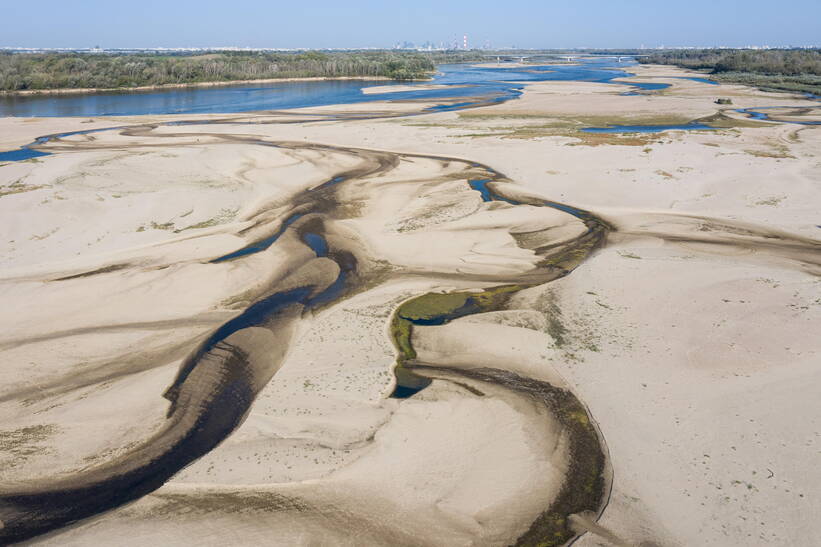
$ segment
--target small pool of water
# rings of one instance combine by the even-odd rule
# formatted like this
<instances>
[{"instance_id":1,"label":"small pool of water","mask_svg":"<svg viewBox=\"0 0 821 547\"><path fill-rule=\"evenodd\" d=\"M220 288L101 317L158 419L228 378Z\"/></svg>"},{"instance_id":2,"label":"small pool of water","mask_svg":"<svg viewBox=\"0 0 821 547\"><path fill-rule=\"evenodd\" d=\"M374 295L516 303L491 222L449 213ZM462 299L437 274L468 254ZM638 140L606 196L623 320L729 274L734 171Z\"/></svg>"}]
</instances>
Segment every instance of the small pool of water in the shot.
<instances>
[{"instance_id":1,"label":"small pool of water","mask_svg":"<svg viewBox=\"0 0 821 547\"><path fill-rule=\"evenodd\" d=\"M615 125L607 127L591 127L582 129L582 131L590 133L658 133L671 130L715 130L716 128L700 123L688 123L690 124L670 125Z\"/></svg>"},{"instance_id":2,"label":"small pool of water","mask_svg":"<svg viewBox=\"0 0 821 547\"><path fill-rule=\"evenodd\" d=\"M26 147L21 147L20 149L3 152L0 152L0 162L21 161L48 155L48 153L42 152Z\"/></svg>"},{"instance_id":3,"label":"small pool of water","mask_svg":"<svg viewBox=\"0 0 821 547\"><path fill-rule=\"evenodd\" d=\"M627 85L643 91L654 91L669 88L672 84L662 83L640 82L613 80L613 81L608 83ZM628 91L621 94L623 95L639 95L643 93L633 90L635 91Z\"/></svg>"},{"instance_id":4,"label":"small pool of water","mask_svg":"<svg viewBox=\"0 0 821 547\"><path fill-rule=\"evenodd\" d=\"M315 233L305 233L303 236L303 240L315 253L317 257L328 257L328 244L324 237Z\"/></svg>"},{"instance_id":5,"label":"small pool of water","mask_svg":"<svg viewBox=\"0 0 821 547\"><path fill-rule=\"evenodd\" d=\"M707 84L717 86L721 84L715 80L707 79L709 78L695 77L680 76L675 78L679 79L683 79L693 81Z\"/></svg>"},{"instance_id":6,"label":"small pool of water","mask_svg":"<svg viewBox=\"0 0 821 547\"><path fill-rule=\"evenodd\" d=\"M232 260L263 251L267 249L282 236L286 229L305 214L300 213L295 213L287 218L276 232L270 236L240 249L212 260L211 263L218 263Z\"/></svg>"},{"instance_id":7,"label":"small pool of water","mask_svg":"<svg viewBox=\"0 0 821 547\"><path fill-rule=\"evenodd\" d=\"M750 119L765 121L772 121L782 123L787 123L812 126L821 125L821 121L813 120L808 120L804 121L798 120L790 120L778 118L773 118L765 112L760 112L764 110L783 109L819 108L814 106L810 107L790 106L763 106L765 107L745 108L737 109L734 111L747 115Z\"/></svg>"}]
</instances>

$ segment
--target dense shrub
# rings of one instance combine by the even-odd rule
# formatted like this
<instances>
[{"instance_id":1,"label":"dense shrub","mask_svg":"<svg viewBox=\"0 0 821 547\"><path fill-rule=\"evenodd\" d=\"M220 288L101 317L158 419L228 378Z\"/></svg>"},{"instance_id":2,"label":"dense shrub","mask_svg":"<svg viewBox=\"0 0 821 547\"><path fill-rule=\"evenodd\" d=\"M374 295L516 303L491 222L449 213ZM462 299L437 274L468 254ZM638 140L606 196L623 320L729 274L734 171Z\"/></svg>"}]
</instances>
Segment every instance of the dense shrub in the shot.
<instances>
[{"instance_id":1,"label":"dense shrub","mask_svg":"<svg viewBox=\"0 0 821 547\"><path fill-rule=\"evenodd\" d=\"M821 49L795 49L793 50L678 50L659 52L642 59L642 63L676 65L686 68L708 70L717 81L740 83L768 89L796 91L821 94Z\"/></svg>"},{"instance_id":2,"label":"dense shrub","mask_svg":"<svg viewBox=\"0 0 821 547\"><path fill-rule=\"evenodd\" d=\"M0 54L0 90L15 90L69 88L111 88L218 81L300 77L374 77L398 79L415 79L428 77L435 68L435 63L468 60L470 55L436 54L382 51L334 52L310 51L299 53L215 52L193 55L134 54L130 55L98 54Z\"/></svg>"}]
</instances>

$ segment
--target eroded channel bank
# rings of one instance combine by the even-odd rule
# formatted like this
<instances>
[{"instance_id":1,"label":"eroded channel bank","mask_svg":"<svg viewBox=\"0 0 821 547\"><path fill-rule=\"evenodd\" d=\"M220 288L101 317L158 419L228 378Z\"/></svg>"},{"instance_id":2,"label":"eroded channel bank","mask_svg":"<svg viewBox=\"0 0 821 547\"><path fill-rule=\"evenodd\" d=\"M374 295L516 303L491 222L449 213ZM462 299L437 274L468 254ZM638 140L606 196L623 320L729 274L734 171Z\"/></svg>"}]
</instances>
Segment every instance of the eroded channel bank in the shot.
<instances>
[{"instance_id":1,"label":"eroded channel bank","mask_svg":"<svg viewBox=\"0 0 821 547\"><path fill-rule=\"evenodd\" d=\"M512 205L553 207L583 218L589 229L579 239L557 246L546 245L532 248L541 259L529 273L513 276L484 275L477 278L491 284L486 291L487 297L459 292L420 297L429 300L465 300L458 312L446 308L441 320L502 308L509 293L565 276L606 239L607 225L591 214L535 198L503 197L494 184L510 184L504 177L490 168L455 158L382 152L305 143L272 142L215 133L163 133L160 137L207 137L225 142L294 149L332 151L358 157L361 165L337 174L325 182L294 196L288 212L273 219L264 209L250 219L256 234L267 230L271 235L258 237L236 251L210 259L215 268L226 262L239 261L278 244L283 252L302 253L289 274L277 286L269 288L240 314L214 331L183 363L175 381L163 394L171 403L162 430L116 459L57 481L27 485L0 493L0 519L4 524L0 537L5 541L21 541L116 507L155 490L178 471L214 448L243 421L257 394L274 375L301 318L388 279L391 275L358 267L367 260L367 249L341 246L333 235L332 223L351 214L337 190L346 185L393 170L404 159L418 158L462 167L465 183L478 173L489 178L482 182L484 201L501 200ZM583 406L569 391L502 370L486 369L465 372L434 363L411 362L403 351L397 367L397 386L405 387L404 372L412 368L414 377L462 382L458 378L499 385L540 401L570 434L574 462L562 493L521 538L521 545L543 540L545 535L567 539L576 534L566 521L570 513L601 510L610 480L600 436ZM76 143L60 135L47 142L52 151L103 148L95 143ZM117 129L122 135L135 137L153 135L153 125ZM406 338L391 329L399 348L412 344L409 331ZM579 480L588 485L584 497L573 493ZM288 230L298 235L297 242L280 240ZM104 272L91 271L77 274L89 278ZM311 249L310 256L295 246ZM500 289L496 283L514 283Z\"/></svg>"}]
</instances>

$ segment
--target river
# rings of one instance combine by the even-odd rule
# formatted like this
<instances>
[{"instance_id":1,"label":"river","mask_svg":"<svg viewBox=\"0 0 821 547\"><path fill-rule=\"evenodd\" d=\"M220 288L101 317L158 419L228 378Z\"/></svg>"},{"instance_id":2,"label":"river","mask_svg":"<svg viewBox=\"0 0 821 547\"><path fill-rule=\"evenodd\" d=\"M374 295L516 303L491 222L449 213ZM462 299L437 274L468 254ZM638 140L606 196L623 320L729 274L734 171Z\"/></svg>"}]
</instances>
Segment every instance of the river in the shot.
<instances>
[{"instance_id":1,"label":"river","mask_svg":"<svg viewBox=\"0 0 821 547\"><path fill-rule=\"evenodd\" d=\"M77 117L176 114L232 113L371 102L389 100L448 99L450 104L454 98L504 101L519 96L523 82L540 81L586 81L610 83L632 75L626 70L636 62L617 63L611 59L584 60L577 65L537 65L522 67L513 65L509 68L490 68L464 64L439 65L432 81L416 83L420 90L365 94L362 89L373 86L407 85L407 82L387 82L383 80L343 80L289 81L209 87L194 87L152 91L54 95L11 95L0 97L0 117ZM630 82L636 90L652 90L665 88L668 84ZM425 88L429 83L444 86L434 89Z\"/></svg>"}]
</instances>

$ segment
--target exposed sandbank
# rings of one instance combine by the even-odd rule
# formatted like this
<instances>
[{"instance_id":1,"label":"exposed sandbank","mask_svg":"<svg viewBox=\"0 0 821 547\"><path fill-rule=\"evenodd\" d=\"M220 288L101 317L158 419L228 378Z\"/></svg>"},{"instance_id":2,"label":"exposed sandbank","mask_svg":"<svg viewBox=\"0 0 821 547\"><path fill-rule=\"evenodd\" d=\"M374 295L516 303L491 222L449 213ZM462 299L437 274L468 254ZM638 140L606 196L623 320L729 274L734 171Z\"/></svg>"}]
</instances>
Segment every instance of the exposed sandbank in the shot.
<instances>
[{"instance_id":1,"label":"exposed sandbank","mask_svg":"<svg viewBox=\"0 0 821 547\"><path fill-rule=\"evenodd\" d=\"M398 85L376 86L368 87L361 90L365 94L374 94L413 91L426 90L448 88L448 89L470 87L466 85L456 86L441 84L421 84L419 85Z\"/></svg>"},{"instance_id":2,"label":"exposed sandbank","mask_svg":"<svg viewBox=\"0 0 821 547\"><path fill-rule=\"evenodd\" d=\"M528 192L588 209L613 225L606 244L562 279L521 291L500 310L416 329L419 359L453 367L497 368L571 389L596 419L612 458L615 481L601 524L628 543L740 545L769 541L799 544L818 536L819 484L808 439L814 438L818 354L819 290L817 128L774 123L592 140L577 130L590 124L699 119L721 113L744 122L733 108L807 105L791 96L669 78L665 94L619 97L611 84L544 82L526 86L523 99L481 109L399 118L394 116L422 105L387 103L232 116L229 123L168 127L150 125L173 119L220 119L215 115L133 117L142 129L71 137L44 146L55 155L2 166L3 274L3 396L3 484L41 482L117 458L162 427L169 402L161 397L195 343L273 287L282 287L296 263L309 262L311 276L336 272L308 248L298 234L313 218L299 219L272 248L237 262L209 264L209 260L271 233L292 208L296 196L341 174L354 172L322 213L329 246L354 254L360 274L375 276L365 290L302 319L281 368L259 394L247 419L225 442L141 500L40 540L44 544L187 544L208 541L253 544L273 536L284 542L511 545L556 496L568 459L562 426L529 397L477 379L441 377L409 400L388 399L396 353L385 330L398 303L421 293L483 288L502 279L523 283L549 245L571 241L586 232L583 222L555 210L483 201L466 181L488 176L470 163L490 164ZM4 146L29 142L33 136L79 127L82 120L1 120ZM386 118L314 122L318 113L360 115L371 109ZM638 77L678 76L684 71L643 72ZM277 148L249 143L256 138L289 145ZM713 104L716 97L730 95L732 109ZM598 539L587 533L576 544L595 545ZM463 158L444 162L415 154Z\"/></svg>"}]
</instances>

